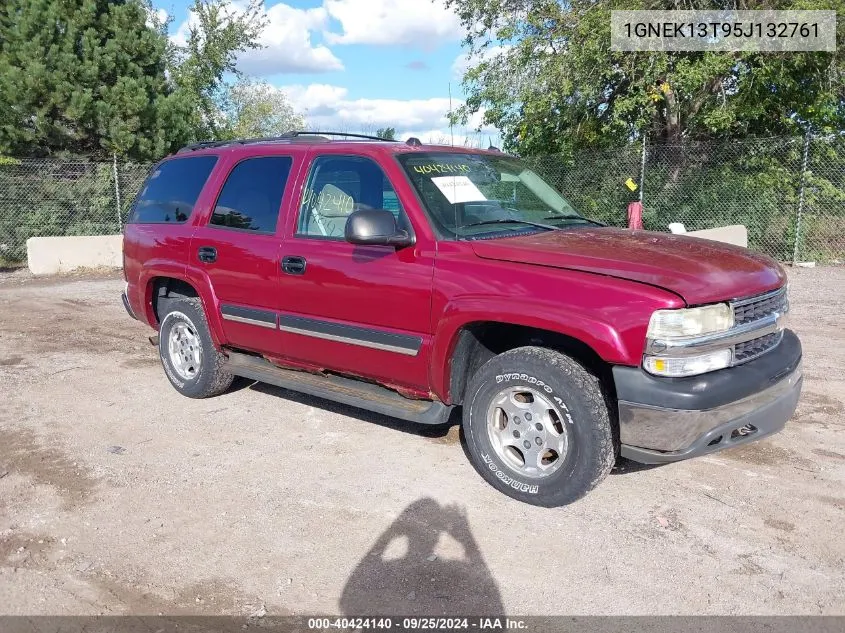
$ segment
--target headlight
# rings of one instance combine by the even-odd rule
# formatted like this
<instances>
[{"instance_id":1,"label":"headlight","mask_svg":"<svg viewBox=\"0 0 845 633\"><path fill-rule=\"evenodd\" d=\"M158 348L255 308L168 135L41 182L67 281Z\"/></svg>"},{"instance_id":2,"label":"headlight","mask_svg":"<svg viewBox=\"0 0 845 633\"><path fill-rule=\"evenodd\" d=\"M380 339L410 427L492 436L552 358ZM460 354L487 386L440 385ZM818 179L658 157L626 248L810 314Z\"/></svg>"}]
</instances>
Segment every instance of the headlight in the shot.
<instances>
[{"instance_id":1,"label":"headlight","mask_svg":"<svg viewBox=\"0 0 845 633\"><path fill-rule=\"evenodd\" d=\"M686 377L705 373L728 367L732 359L732 353L730 348L696 356L666 358L649 356L644 359L643 366L649 373L660 376L673 377Z\"/></svg>"},{"instance_id":2,"label":"headlight","mask_svg":"<svg viewBox=\"0 0 845 633\"><path fill-rule=\"evenodd\" d=\"M734 316L733 309L728 304L723 303L694 308L667 310L658 310L653 313L650 320L647 333L649 339L660 339L689 337L729 330L734 324Z\"/></svg>"}]
</instances>

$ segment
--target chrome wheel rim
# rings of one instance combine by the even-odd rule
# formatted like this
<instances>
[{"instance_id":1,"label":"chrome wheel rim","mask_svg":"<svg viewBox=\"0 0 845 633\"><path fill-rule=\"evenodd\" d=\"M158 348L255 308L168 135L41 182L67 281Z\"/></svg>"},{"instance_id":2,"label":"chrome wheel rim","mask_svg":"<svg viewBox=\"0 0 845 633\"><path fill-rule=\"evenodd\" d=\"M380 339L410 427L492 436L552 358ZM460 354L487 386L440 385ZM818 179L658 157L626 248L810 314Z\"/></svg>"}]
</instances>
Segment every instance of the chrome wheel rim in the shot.
<instances>
[{"instance_id":1,"label":"chrome wheel rim","mask_svg":"<svg viewBox=\"0 0 845 633\"><path fill-rule=\"evenodd\" d=\"M562 466L568 450L568 435L565 418L545 395L532 388L519 386L506 388L494 396L487 412L487 428L490 441L496 454L507 467L524 477L536 479L550 476Z\"/></svg>"},{"instance_id":2,"label":"chrome wheel rim","mask_svg":"<svg viewBox=\"0 0 845 633\"><path fill-rule=\"evenodd\" d=\"M168 354L171 365L178 375L185 380L190 380L196 377L199 371L201 363L201 348L200 341L192 324L180 321L173 325L168 336Z\"/></svg>"}]
</instances>

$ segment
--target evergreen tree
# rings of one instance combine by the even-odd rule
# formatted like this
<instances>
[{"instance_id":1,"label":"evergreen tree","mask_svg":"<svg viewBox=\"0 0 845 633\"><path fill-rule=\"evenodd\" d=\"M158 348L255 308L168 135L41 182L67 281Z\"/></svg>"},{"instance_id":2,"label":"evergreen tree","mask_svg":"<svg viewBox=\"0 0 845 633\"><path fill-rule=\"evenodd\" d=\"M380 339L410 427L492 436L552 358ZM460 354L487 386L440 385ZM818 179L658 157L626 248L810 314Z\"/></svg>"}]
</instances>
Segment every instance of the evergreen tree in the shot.
<instances>
[{"instance_id":1,"label":"evergreen tree","mask_svg":"<svg viewBox=\"0 0 845 633\"><path fill-rule=\"evenodd\" d=\"M168 42L162 25L149 26L149 5L139 0L5 0L0 10L0 154L27 156L63 153L101 156L116 152L121 155L141 159L157 158L192 137L190 99L182 92L173 90L165 76Z\"/></svg>"}]
</instances>

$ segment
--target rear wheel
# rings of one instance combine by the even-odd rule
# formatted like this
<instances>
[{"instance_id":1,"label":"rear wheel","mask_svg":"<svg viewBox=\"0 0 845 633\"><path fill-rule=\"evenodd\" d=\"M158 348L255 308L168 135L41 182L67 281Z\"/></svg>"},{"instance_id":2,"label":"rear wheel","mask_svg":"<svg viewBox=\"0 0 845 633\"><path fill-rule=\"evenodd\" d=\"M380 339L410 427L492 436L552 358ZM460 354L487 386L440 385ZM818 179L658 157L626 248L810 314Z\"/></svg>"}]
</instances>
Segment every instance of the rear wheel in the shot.
<instances>
[{"instance_id":1,"label":"rear wheel","mask_svg":"<svg viewBox=\"0 0 845 633\"><path fill-rule=\"evenodd\" d=\"M533 505L556 506L568 504L580 498L601 482L613 466L616 454L608 407L598 379L573 359L548 348L523 347L506 352L492 359L480 368L469 384L464 407L463 428L472 462L483 478L505 494Z\"/></svg>"},{"instance_id":2,"label":"rear wheel","mask_svg":"<svg viewBox=\"0 0 845 633\"><path fill-rule=\"evenodd\" d=\"M225 356L214 347L200 300L192 297L182 297L167 300L159 331L159 354L166 374L172 385L183 395L194 398L204 398L214 396L226 391L232 383L233 375L223 369Z\"/></svg>"}]
</instances>

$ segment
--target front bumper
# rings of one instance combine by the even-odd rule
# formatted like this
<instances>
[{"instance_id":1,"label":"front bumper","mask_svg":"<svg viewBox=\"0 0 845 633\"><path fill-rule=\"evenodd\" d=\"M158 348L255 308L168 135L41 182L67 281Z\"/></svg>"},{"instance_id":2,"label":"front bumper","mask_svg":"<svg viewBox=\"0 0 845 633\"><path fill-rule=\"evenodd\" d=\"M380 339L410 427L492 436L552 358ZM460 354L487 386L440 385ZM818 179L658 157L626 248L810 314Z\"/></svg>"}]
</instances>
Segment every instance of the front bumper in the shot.
<instances>
[{"instance_id":1,"label":"front bumper","mask_svg":"<svg viewBox=\"0 0 845 633\"><path fill-rule=\"evenodd\" d=\"M689 378L670 379L651 376L639 368L617 367L613 369L619 405L621 456L643 463L665 463L698 456L759 439L780 431L795 411L802 387L801 344L794 332L787 330L778 346L757 359L743 365Z\"/></svg>"}]
</instances>

